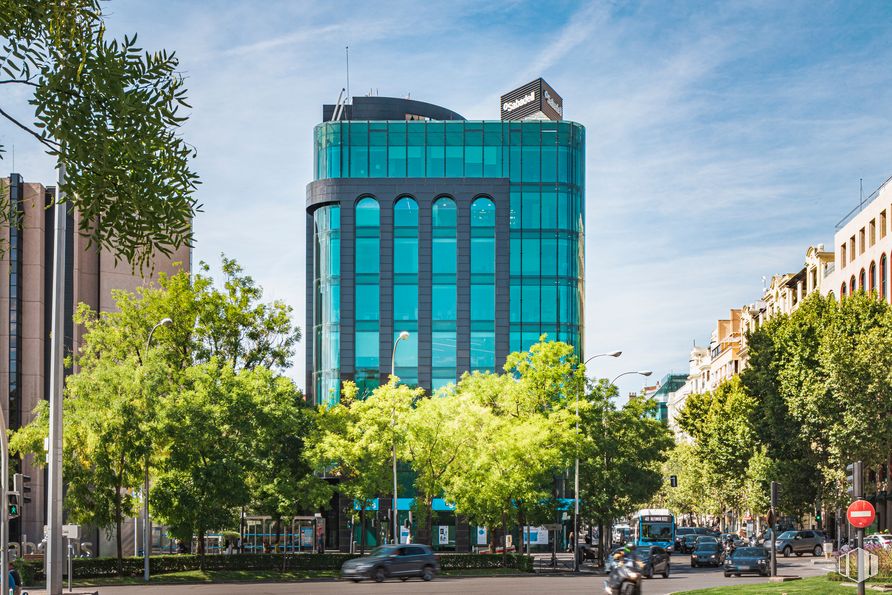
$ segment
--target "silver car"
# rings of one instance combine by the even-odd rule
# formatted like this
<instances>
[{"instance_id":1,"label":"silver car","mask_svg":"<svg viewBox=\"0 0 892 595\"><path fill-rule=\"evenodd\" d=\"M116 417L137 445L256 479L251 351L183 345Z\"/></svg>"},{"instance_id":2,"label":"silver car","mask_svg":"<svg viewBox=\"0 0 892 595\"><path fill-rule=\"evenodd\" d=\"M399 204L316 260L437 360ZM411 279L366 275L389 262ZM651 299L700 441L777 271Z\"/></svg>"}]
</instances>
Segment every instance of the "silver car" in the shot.
<instances>
[{"instance_id":1,"label":"silver car","mask_svg":"<svg viewBox=\"0 0 892 595\"><path fill-rule=\"evenodd\" d=\"M795 553L798 557L805 553L809 553L817 557L823 555L823 544L826 539L822 532L817 531L805 530L803 531L787 531L780 534L777 539L776 544L776 551L787 557Z\"/></svg>"}]
</instances>

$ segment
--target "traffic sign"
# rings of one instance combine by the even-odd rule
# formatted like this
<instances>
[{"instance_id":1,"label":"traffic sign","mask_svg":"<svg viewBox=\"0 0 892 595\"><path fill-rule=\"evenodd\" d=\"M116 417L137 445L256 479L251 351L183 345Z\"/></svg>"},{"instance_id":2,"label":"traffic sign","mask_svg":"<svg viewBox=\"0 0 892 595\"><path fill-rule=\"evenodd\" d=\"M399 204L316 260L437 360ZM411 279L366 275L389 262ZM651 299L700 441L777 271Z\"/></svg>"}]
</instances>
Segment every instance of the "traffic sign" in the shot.
<instances>
[{"instance_id":1,"label":"traffic sign","mask_svg":"<svg viewBox=\"0 0 892 595\"><path fill-rule=\"evenodd\" d=\"M873 523L876 517L876 512L872 504L865 500L856 500L849 505L847 512L847 518L850 524L855 527L861 529L868 527Z\"/></svg>"}]
</instances>

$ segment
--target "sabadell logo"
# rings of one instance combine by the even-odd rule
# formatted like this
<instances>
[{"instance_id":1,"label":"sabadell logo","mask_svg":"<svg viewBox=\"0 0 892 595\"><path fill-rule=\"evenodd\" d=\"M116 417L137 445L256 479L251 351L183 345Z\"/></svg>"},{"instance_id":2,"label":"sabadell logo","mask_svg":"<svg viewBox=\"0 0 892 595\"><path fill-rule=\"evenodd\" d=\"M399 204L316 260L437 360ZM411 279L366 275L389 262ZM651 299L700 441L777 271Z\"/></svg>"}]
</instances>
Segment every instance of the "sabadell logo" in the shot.
<instances>
[{"instance_id":1,"label":"sabadell logo","mask_svg":"<svg viewBox=\"0 0 892 595\"><path fill-rule=\"evenodd\" d=\"M518 108L535 101L535 91L531 91L530 93L519 98L515 100L511 101L504 102L502 107L503 111L508 112L512 111Z\"/></svg>"}]
</instances>

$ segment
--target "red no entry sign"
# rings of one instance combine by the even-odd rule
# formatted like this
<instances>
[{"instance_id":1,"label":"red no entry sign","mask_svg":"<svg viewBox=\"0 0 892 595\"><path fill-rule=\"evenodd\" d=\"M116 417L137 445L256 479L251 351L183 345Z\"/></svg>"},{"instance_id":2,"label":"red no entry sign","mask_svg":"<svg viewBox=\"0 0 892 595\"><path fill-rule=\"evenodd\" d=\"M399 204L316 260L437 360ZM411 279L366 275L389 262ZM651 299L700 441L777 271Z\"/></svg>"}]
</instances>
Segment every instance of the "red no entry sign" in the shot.
<instances>
[{"instance_id":1,"label":"red no entry sign","mask_svg":"<svg viewBox=\"0 0 892 595\"><path fill-rule=\"evenodd\" d=\"M847 518L850 524L857 528L865 528L871 525L874 521L876 517L876 513L872 504L865 500L856 500L850 504L847 510Z\"/></svg>"}]
</instances>

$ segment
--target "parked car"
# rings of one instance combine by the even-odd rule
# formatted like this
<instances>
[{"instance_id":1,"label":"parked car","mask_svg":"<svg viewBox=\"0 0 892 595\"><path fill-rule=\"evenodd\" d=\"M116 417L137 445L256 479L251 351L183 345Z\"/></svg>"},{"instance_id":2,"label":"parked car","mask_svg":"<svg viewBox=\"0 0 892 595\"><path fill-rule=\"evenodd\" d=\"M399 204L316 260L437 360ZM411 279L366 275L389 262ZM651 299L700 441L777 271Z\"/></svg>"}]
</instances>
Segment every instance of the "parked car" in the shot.
<instances>
[{"instance_id":1,"label":"parked car","mask_svg":"<svg viewBox=\"0 0 892 595\"><path fill-rule=\"evenodd\" d=\"M866 547L888 549L892 548L892 535L888 534L874 534L864 538L864 546Z\"/></svg>"},{"instance_id":2,"label":"parked car","mask_svg":"<svg viewBox=\"0 0 892 595\"><path fill-rule=\"evenodd\" d=\"M636 547L633 551L633 557L642 562L641 571L645 578L651 578L656 574L661 574L663 578L668 578L670 573L670 554L666 549L656 546L642 546Z\"/></svg>"},{"instance_id":3,"label":"parked car","mask_svg":"<svg viewBox=\"0 0 892 595\"><path fill-rule=\"evenodd\" d=\"M368 556L348 560L341 567L341 577L356 582L365 579L373 579L377 582L382 582L388 578L399 578L404 581L411 577L419 577L426 581L431 581L439 571L439 565L430 546L419 544L410 544L406 545L385 545L377 548Z\"/></svg>"},{"instance_id":4,"label":"parked car","mask_svg":"<svg viewBox=\"0 0 892 595\"><path fill-rule=\"evenodd\" d=\"M787 531L779 535L776 541L776 551L787 557L795 553L798 557L805 553L810 553L817 557L823 555L823 544L826 539L823 533L818 531L804 530L806 531Z\"/></svg>"},{"instance_id":5,"label":"parked car","mask_svg":"<svg viewBox=\"0 0 892 595\"><path fill-rule=\"evenodd\" d=\"M724 553L722 546L717 542L702 541L698 543L691 555L691 567L708 566L714 566L718 567L723 563Z\"/></svg>"},{"instance_id":6,"label":"parked car","mask_svg":"<svg viewBox=\"0 0 892 595\"><path fill-rule=\"evenodd\" d=\"M739 576L744 573L755 573L766 577L769 573L768 554L764 547L739 547L725 560L724 567L724 573L727 578L733 575Z\"/></svg>"}]
</instances>

